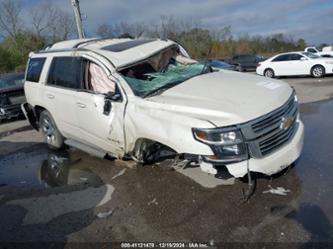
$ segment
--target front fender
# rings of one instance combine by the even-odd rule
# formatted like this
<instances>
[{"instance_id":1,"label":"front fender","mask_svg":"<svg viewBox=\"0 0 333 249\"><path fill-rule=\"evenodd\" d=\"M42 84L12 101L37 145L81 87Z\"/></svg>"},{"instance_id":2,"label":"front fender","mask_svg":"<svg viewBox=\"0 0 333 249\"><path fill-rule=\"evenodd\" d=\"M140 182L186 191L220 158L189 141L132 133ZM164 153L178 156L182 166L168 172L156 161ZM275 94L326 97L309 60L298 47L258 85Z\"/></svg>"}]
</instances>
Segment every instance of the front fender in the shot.
<instances>
[{"instance_id":1,"label":"front fender","mask_svg":"<svg viewBox=\"0 0 333 249\"><path fill-rule=\"evenodd\" d=\"M202 155L213 155L213 152L210 147L194 139L192 131L192 128L214 128L213 124L205 120L202 120L169 111L157 109L148 105L140 105L128 103L126 111L125 120L126 154L134 150L135 144L138 139L143 138L149 139L163 144L173 149L178 153L184 153Z\"/></svg>"}]
</instances>

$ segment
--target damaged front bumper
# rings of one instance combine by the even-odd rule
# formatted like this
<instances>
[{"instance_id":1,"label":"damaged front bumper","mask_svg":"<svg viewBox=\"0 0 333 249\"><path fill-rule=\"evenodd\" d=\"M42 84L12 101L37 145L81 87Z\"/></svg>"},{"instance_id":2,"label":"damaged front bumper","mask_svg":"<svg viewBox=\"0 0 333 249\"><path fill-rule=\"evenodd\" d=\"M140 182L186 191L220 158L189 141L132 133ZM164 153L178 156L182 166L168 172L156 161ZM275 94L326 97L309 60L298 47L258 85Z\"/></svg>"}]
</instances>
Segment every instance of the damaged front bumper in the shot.
<instances>
[{"instance_id":1,"label":"damaged front bumper","mask_svg":"<svg viewBox=\"0 0 333 249\"><path fill-rule=\"evenodd\" d=\"M3 120L8 119L17 118L23 115L22 111L21 110L21 105L19 104L14 105L2 106L0 108L0 120Z\"/></svg>"},{"instance_id":2,"label":"damaged front bumper","mask_svg":"<svg viewBox=\"0 0 333 249\"><path fill-rule=\"evenodd\" d=\"M272 175L281 171L290 165L299 158L303 147L304 137L304 126L301 120L297 120L298 126L293 138L286 144L278 150L271 154L265 157L258 159L252 158L247 161L243 161L238 163L230 164L226 165L229 173L236 177L244 177L247 173L247 163L249 163L249 167L250 171L262 173L266 175Z\"/></svg>"}]
</instances>

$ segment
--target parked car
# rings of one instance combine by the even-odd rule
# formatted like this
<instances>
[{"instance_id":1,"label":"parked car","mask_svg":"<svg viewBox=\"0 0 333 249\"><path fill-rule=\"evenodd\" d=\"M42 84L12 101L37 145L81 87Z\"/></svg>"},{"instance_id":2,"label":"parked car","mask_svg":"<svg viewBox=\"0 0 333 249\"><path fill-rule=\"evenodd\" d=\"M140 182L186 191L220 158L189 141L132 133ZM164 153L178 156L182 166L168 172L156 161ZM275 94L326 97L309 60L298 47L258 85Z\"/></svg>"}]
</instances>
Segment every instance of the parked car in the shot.
<instances>
[{"instance_id":1,"label":"parked car","mask_svg":"<svg viewBox=\"0 0 333 249\"><path fill-rule=\"evenodd\" d=\"M327 46L322 49L322 51L320 51L315 47L309 47L305 48L304 52L309 52L317 55L323 57L333 57L333 51L332 46Z\"/></svg>"},{"instance_id":2,"label":"parked car","mask_svg":"<svg viewBox=\"0 0 333 249\"><path fill-rule=\"evenodd\" d=\"M226 58L224 61L229 64L234 65L236 66L236 70L241 72L246 71L254 71L256 68L258 63L264 60L264 57L256 55L257 54L239 54L241 55L236 55L229 58Z\"/></svg>"},{"instance_id":3,"label":"parked car","mask_svg":"<svg viewBox=\"0 0 333 249\"><path fill-rule=\"evenodd\" d=\"M214 69L220 69L236 71L236 67L235 65L231 65L221 60L213 59L209 60L208 61L208 65Z\"/></svg>"},{"instance_id":4,"label":"parked car","mask_svg":"<svg viewBox=\"0 0 333 249\"><path fill-rule=\"evenodd\" d=\"M0 124L4 120L8 119L15 118L22 116L21 104L25 102L24 90L23 87L24 73L13 73L11 74L6 74L0 75Z\"/></svg>"},{"instance_id":5,"label":"parked car","mask_svg":"<svg viewBox=\"0 0 333 249\"><path fill-rule=\"evenodd\" d=\"M333 73L333 59L329 58L324 58L309 52L290 52L276 55L258 64L257 71L256 69L257 74L266 76L271 78L281 76L310 75L317 78L324 76L325 74L329 74Z\"/></svg>"},{"instance_id":6,"label":"parked car","mask_svg":"<svg viewBox=\"0 0 333 249\"><path fill-rule=\"evenodd\" d=\"M274 79L264 80L258 76L246 74L236 74L230 71L212 72L207 66L187 57L178 44L170 40L92 39L59 42L47 50L30 54L26 78L25 89L27 101L22 107L26 116L34 128L41 130L47 144L52 148L61 148L65 143L100 157L109 156L120 158L131 158L142 163L152 163L168 157L173 157L188 163L196 164L205 172L217 174L221 171L228 171L233 177L242 177L253 171L271 175L284 169L298 158L302 150L304 127L299 115L297 99L294 90L286 83Z\"/></svg>"}]
</instances>

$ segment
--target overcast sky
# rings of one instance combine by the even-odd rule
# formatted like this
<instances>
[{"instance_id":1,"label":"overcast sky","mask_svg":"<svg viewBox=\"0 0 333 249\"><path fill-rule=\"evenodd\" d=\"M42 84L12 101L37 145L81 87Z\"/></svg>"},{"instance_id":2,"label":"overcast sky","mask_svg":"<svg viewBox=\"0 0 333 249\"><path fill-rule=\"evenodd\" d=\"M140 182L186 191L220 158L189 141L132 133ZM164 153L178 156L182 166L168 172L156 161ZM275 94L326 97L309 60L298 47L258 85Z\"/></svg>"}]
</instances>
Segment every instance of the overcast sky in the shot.
<instances>
[{"instance_id":1,"label":"overcast sky","mask_svg":"<svg viewBox=\"0 0 333 249\"><path fill-rule=\"evenodd\" d=\"M291 35L296 39L303 38L310 44L333 43L333 0L286 0L280 1L254 0L250 1L246 0L137 0L80 0L81 11L88 16L84 23L85 28L88 33L92 34L97 26L102 23L118 23L124 21L129 23L138 22L156 23L160 18L161 15L165 15L186 20L189 19L198 19L205 27L220 28L230 25L233 36L237 36L246 34L251 35L267 35L277 33L283 33L287 35ZM64 10L72 13L71 0L51 0L52 4L60 6ZM22 0L25 12L31 7L47 1L48 0Z\"/></svg>"}]
</instances>

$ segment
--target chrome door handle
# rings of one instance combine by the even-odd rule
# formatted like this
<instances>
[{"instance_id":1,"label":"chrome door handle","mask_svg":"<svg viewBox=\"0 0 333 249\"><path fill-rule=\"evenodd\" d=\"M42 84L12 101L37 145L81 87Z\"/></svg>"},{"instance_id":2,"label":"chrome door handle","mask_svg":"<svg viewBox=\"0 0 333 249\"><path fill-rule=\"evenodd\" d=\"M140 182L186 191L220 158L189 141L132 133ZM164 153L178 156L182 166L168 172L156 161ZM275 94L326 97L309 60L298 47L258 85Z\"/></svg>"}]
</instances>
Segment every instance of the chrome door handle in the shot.
<instances>
[{"instance_id":1,"label":"chrome door handle","mask_svg":"<svg viewBox=\"0 0 333 249\"><path fill-rule=\"evenodd\" d=\"M55 96L51 94L47 94L47 97L50 99L54 99L55 97Z\"/></svg>"},{"instance_id":2,"label":"chrome door handle","mask_svg":"<svg viewBox=\"0 0 333 249\"><path fill-rule=\"evenodd\" d=\"M85 104L81 103L80 104L78 101L77 106L81 108L85 108L87 106Z\"/></svg>"}]
</instances>

